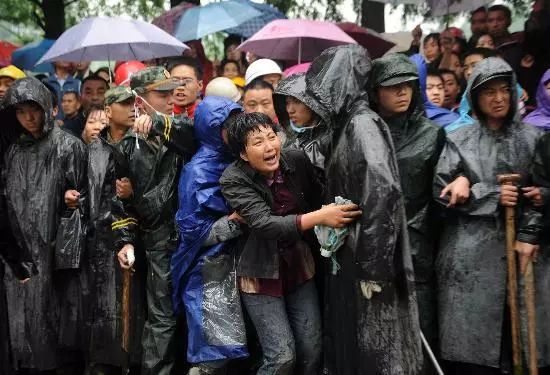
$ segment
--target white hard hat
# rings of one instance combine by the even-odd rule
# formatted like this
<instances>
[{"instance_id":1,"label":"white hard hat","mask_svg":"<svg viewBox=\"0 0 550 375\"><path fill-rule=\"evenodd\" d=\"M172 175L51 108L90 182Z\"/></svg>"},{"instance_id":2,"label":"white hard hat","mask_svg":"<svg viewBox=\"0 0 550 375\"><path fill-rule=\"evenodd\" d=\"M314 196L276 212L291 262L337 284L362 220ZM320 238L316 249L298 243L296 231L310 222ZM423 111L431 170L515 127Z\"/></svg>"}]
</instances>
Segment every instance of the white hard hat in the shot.
<instances>
[{"instance_id":1,"label":"white hard hat","mask_svg":"<svg viewBox=\"0 0 550 375\"><path fill-rule=\"evenodd\" d=\"M245 82L247 85L257 78L264 75L273 74L278 74L282 75L282 71L279 65L274 61L270 59L259 59L250 64L246 71L245 76Z\"/></svg>"},{"instance_id":2,"label":"white hard hat","mask_svg":"<svg viewBox=\"0 0 550 375\"><path fill-rule=\"evenodd\" d=\"M206 87L205 92L205 96L219 96L228 98L235 102L239 102L241 95L237 87L230 78L222 77L217 77L210 81Z\"/></svg>"}]
</instances>

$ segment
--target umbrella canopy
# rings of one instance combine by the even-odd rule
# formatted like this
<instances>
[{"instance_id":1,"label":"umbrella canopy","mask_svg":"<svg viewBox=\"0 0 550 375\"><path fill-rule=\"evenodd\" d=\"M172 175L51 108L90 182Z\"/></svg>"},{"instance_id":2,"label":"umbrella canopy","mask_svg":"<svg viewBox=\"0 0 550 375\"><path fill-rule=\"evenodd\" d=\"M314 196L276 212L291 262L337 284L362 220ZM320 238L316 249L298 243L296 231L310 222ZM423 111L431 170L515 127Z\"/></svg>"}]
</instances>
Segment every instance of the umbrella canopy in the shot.
<instances>
[{"instance_id":1,"label":"umbrella canopy","mask_svg":"<svg viewBox=\"0 0 550 375\"><path fill-rule=\"evenodd\" d=\"M7 41L0 41L0 67L2 66L6 66L11 64L11 56L14 50L15 50L19 47Z\"/></svg>"},{"instance_id":2,"label":"umbrella canopy","mask_svg":"<svg viewBox=\"0 0 550 375\"><path fill-rule=\"evenodd\" d=\"M361 27L352 22L346 22L342 23L337 23L338 27L358 42L362 46L368 50L371 58L377 58L382 56L396 44L391 41L386 39L380 34L370 29Z\"/></svg>"},{"instance_id":3,"label":"umbrella canopy","mask_svg":"<svg viewBox=\"0 0 550 375\"><path fill-rule=\"evenodd\" d=\"M185 41L199 39L210 34L238 26L251 19L261 15L261 13L248 3L230 0L210 3L204 6L197 7L193 7L187 10L180 19L174 35L180 40Z\"/></svg>"},{"instance_id":4,"label":"umbrella canopy","mask_svg":"<svg viewBox=\"0 0 550 375\"><path fill-rule=\"evenodd\" d=\"M53 69L51 64L43 64L35 66L40 59L51 47L55 42L56 40L44 39L42 40L31 43L19 48L12 53L12 64L23 70L30 70L36 72L51 72Z\"/></svg>"},{"instance_id":5,"label":"umbrella canopy","mask_svg":"<svg viewBox=\"0 0 550 375\"><path fill-rule=\"evenodd\" d=\"M243 37L244 38L249 38L267 24L272 21L278 19L287 19L286 15L275 7L269 4L259 3L253 2L249 0L233 0L235 1L250 5L260 12L262 12L260 16L251 19L234 28L225 30L225 32Z\"/></svg>"},{"instance_id":6,"label":"umbrella canopy","mask_svg":"<svg viewBox=\"0 0 550 375\"><path fill-rule=\"evenodd\" d=\"M147 60L155 58L180 55L188 47L161 29L149 23L137 20L127 20L117 17L92 17L85 20L65 31L39 62L56 61L61 60L77 62L99 60Z\"/></svg>"},{"instance_id":7,"label":"umbrella canopy","mask_svg":"<svg viewBox=\"0 0 550 375\"><path fill-rule=\"evenodd\" d=\"M430 9L429 14L434 17L468 11L472 11L493 2L492 0L427 0L428 5Z\"/></svg>"},{"instance_id":8,"label":"umbrella canopy","mask_svg":"<svg viewBox=\"0 0 550 375\"><path fill-rule=\"evenodd\" d=\"M316 57L324 50L330 47L345 44L357 44L357 42L333 23L323 21L301 20L290 20L285 19L273 21L266 25L249 39L240 45L238 48L245 51L249 51L259 56L275 59L286 60L298 60L298 64L303 60L311 61Z\"/></svg>"},{"instance_id":9,"label":"umbrella canopy","mask_svg":"<svg viewBox=\"0 0 550 375\"><path fill-rule=\"evenodd\" d=\"M165 31L171 35L174 35L177 25L180 19L185 12L196 5L186 2L182 2L182 3L172 8L153 20L151 23Z\"/></svg>"},{"instance_id":10,"label":"umbrella canopy","mask_svg":"<svg viewBox=\"0 0 550 375\"><path fill-rule=\"evenodd\" d=\"M306 62L308 63L304 63L292 66L286 69L283 73L284 77L288 77L295 74L302 73L306 73L311 65L311 62Z\"/></svg>"}]
</instances>

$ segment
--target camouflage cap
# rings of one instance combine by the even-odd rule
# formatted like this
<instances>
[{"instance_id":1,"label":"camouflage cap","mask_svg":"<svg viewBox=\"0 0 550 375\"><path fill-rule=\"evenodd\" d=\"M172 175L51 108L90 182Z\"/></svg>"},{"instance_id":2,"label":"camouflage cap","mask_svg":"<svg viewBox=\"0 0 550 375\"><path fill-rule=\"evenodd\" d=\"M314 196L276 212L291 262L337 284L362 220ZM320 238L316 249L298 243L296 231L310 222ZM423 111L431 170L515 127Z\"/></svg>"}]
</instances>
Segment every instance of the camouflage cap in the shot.
<instances>
[{"instance_id":1,"label":"camouflage cap","mask_svg":"<svg viewBox=\"0 0 550 375\"><path fill-rule=\"evenodd\" d=\"M169 72L161 67L155 66L153 67L148 67L133 74L132 75L130 81L130 88L140 94L142 94L148 91L171 91L182 84L176 78L171 78Z\"/></svg>"},{"instance_id":2,"label":"camouflage cap","mask_svg":"<svg viewBox=\"0 0 550 375\"><path fill-rule=\"evenodd\" d=\"M110 89L105 93L104 105L106 106L110 105L114 103L118 103L126 101L131 98L133 98L133 94L128 86L118 86Z\"/></svg>"}]
</instances>

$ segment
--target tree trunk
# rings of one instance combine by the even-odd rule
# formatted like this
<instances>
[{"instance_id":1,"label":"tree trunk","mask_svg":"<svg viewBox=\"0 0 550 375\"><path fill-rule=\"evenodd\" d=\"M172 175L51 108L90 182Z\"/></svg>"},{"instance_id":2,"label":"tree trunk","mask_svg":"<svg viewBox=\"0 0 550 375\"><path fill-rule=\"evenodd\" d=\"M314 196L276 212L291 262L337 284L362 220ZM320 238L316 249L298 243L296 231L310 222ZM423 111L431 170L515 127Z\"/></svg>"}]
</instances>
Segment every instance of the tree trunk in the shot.
<instances>
[{"instance_id":1,"label":"tree trunk","mask_svg":"<svg viewBox=\"0 0 550 375\"><path fill-rule=\"evenodd\" d=\"M384 13L385 3L378 2L366 0L363 0L361 10L361 26L370 28L378 32L385 32L385 20Z\"/></svg>"},{"instance_id":2,"label":"tree trunk","mask_svg":"<svg viewBox=\"0 0 550 375\"><path fill-rule=\"evenodd\" d=\"M170 7L173 8L177 6L183 2L185 1L186 2L197 5L200 5L200 0L170 0Z\"/></svg>"},{"instance_id":3,"label":"tree trunk","mask_svg":"<svg viewBox=\"0 0 550 375\"><path fill-rule=\"evenodd\" d=\"M65 7L64 0L43 0L41 6L44 16L44 24L45 38L50 39L57 39L65 30Z\"/></svg>"}]
</instances>

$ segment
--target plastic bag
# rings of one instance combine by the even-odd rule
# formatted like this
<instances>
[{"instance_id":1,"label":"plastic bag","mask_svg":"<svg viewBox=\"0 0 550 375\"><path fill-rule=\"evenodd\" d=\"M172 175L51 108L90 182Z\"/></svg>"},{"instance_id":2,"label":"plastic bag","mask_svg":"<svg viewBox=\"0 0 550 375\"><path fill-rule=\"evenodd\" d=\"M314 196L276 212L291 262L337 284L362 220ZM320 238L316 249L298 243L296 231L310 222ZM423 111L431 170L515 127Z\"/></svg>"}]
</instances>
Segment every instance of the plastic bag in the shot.
<instances>
[{"instance_id":1,"label":"plastic bag","mask_svg":"<svg viewBox=\"0 0 550 375\"><path fill-rule=\"evenodd\" d=\"M323 225L318 225L313 229L320 245L320 250L322 257L331 258L332 264L332 274L336 275L340 267L335 258L334 254L344 243L349 231L348 225L342 228L333 228ZM335 199L335 204L340 205L353 204L353 202L338 195Z\"/></svg>"},{"instance_id":2,"label":"plastic bag","mask_svg":"<svg viewBox=\"0 0 550 375\"><path fill-rule=\"evenodd\" d=\"M58 227L56 238L55 257L55 269L77 269L80 267L81 257L85 243L85 234L81 211L76 209L71 212L69 216L63 216Z\"/></svg>"},{"instance_id":3,"label":"plastic bag","mask_svg":"<svg viewBox=\"0 0 550 375\"><path fill-rule=\"evenodd\" d=\"M225 253L221 253L211 257L206 257L203 265L202 272L204 284L203 313L203 325L206 338L208 344L216 346L246 346L246 335L241 305L240 297L237 285L236 266L234 255Z\"/></svg>"}]
</instances>

